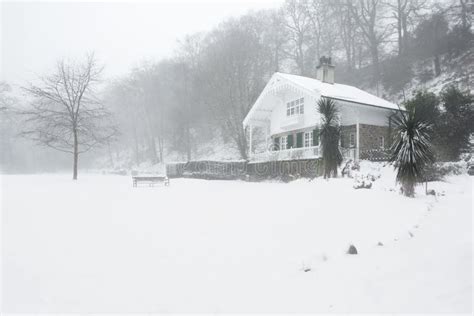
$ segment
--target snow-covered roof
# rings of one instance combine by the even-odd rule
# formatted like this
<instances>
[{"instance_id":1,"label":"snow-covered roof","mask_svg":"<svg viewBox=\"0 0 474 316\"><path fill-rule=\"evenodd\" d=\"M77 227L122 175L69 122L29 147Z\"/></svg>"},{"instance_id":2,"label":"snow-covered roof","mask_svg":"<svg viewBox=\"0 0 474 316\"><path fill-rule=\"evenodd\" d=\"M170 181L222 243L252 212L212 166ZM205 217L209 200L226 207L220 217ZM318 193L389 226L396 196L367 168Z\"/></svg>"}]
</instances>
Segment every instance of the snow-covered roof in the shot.
<instances>
[{"instance_id":1,"label":"snow-covered roof","mask_svg":"<svg viewBox=\"0 0 474 316\"><path fill-rule=\"evenodd\" d=\"M273 94L270 92L282 84L288 84L302 90L311 95L317 97L321 96L343 101L370 106L374 106L380 108L390 110L397 110L400 108L395 104L357 88L352 86L336 83L332 84L323 82L317 79L294 75L276 72L270 80L243 121L243 125L247 126L250 120L255 121L259 121L268 120L268 113L271 112L276 103L271 100L265 101L266 97Z\"/></svg>"},{"instance_id":2,"label":"snow-covered roof","mask_svg":"<svg viewBox=\"0 0 474 316\"><path fill-rule=\"evenodd\" d=\"M319 80L311 78L295 75L280 73L276 73L280 76L308 90L314 91L323 96L331 98L375 106L396 110L399 109L397 105L374 95L352 86L336 83L332 84L323 82Z\"/></svg>"}]
</instances>

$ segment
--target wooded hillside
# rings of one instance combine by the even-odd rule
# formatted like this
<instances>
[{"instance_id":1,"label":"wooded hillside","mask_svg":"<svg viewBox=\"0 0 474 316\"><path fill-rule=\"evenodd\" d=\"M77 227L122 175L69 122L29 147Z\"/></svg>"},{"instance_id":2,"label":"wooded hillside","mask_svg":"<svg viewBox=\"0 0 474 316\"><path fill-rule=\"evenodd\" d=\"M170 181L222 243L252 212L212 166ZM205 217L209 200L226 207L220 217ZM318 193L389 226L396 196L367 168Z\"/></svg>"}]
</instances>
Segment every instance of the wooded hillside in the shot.
<instances>
[{"instance_id":1,"label":"wooded hillside","mask_svg":"<svg viewBox=\"0 0 474 316\"><path fill-rule=\"evenodd\" d=\"M287 0L279 10L252 12L239 18L227 20L209 32L189 35L180 41L174 56L155 64L145 64L109 86L105 99L118 115L122 129L122 137L116 150L130 149L133 163L138 164L143 161L190 160L207 156L201 148L219 146L223 141L234 159L246 158L247 139L241 123L246 114L272 74L278 71L314 77L318 61L321 56L331 56L336 66L336 82L354 85L395 102L401 101L414 90L421 88L440 89L445 82L455 81L463 88L472 87L473 59L473 38L471 28L472 9L465 0L457 1L389 0L332 1L326 0Z\"/></svg>"}]
</instances>

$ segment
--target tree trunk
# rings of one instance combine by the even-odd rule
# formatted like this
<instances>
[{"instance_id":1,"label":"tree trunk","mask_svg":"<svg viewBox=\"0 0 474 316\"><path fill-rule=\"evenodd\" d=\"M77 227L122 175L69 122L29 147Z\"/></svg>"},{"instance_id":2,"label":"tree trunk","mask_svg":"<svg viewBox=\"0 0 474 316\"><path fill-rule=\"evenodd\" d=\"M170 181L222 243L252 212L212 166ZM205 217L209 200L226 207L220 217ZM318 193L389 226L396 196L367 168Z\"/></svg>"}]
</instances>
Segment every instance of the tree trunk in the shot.
<instances>
[{"instance_id":1,"label":"tree trunk","mask_svg":"<svg viewBox=\"0 0 474 316\"><path fill-rule=\"evenodd\" d=\"M378 52L378 48L376 44L374 43L371 48L372 61L373 67L373 79L376 86L377 92L377 96L381 95L380 94L379 88L380 76L379 59Z\"/></svg>"},{"instance_id":2,"label":"tree trunk","mask_svg":"<svg viewBox=\"0 0 474 316\"><path fill-rule=\"evenodd\" d=\"M78 155L79 157L78 148L78 141L77 132L75 129L73 133L74 138L73 159L73 180L77 180L78 170Z\"/></svg>"},{"instance_id":3,"label":"tree trunk","mask_svg":"<svg viewBox=\"0 0 474 316\"><path fill-rule=\"evenodd\" d=\"M114 161L112 151L110 146L110 142L107 142L107 150L109 157L110 163L110 167L113 168L114 166Z\"/></svg>"},{"instance_id":4,"label":"tree trunk","mask_svg":"<svg viewBox=\"0 0 474 316\"><path fill-rule=\"evenodd\" d=\"M400 1L397 1L397 6L398 4L397 11L397 25L398 45L398 55L399 57L402 56L403 52L403 42L402 23L402 11L400 7L401 5Z\"/></svg>"},{"instance_id":5,"label":"tree trunk","mask_svg":"<svg viewBox=\"0 0 474 316\"><path fill-rule=\"evenodd\" d=\"M435 74L436 77L438 77L441 73L440 58L438 54L437 53L434 57Z\"/></svg>"},{"instance_id":6,"label":"tree trunk","mask_svg":"<svg viewBox=\"0 0 474 316\"><path fill-rule=\"evenodd\" d=\"M150 159L153 165L157 163L157 155L155 139L153 135L152 134L149 138L149 151Z\"/></svg>"},{"instance_id":7,"label":"tree trunk","mask_svg":"<svg viewBox=\"0 0 474 316\"><path fill-rule=\"evenodd\" d=\"M460 0L461 12L461 16L462 28L463 30L467 30L469 28L468 15L468 10L467 1L465 0Z\"/></svg>"},{"instance_id":8,"label":"tree trunk","mask_svg":"<svg viewBox=\"0 0 474 316\"><path fill-rule=\"evenodd\" d=\"M186 127L185 131L186 135L185 134L186 140L186 147L187 161L191 161L191 136L189 124L187 124Z\"/></svg>"},{"instance_id":9,"label":"tree trunk","mask_svg":"<svg viewBox=\"0 0 474 316\"><path fill-rule=\"evenodd\" d=\"M164 147L163 141L163 137L159 136L158 137L158 146L159 158L159 162L162 163L163 163L163 159L164 159L163 155Z\"/></svg>"},{"instance_id":10,"label":"tree trunk","mask_svg":"<svg viewBox=\"0 0 474 316\"><path fill-rule=\"evenodd\" d=\"M407 54L409 47L409 36L408 27L407 16L405 15L403 16L402 25L402 35L403 49L403 53L406 54Z\"/></svg>"},{"instance_id":11,"label":"tree trunk","mask_svg":"<svg viewBox=\"0 0 474 316\"><path fill-rule=\"evenodd\" d=\"M139 148L138 139L136 128L134 128L133 131L133 136L135 156L135 161L137 166L139 166L140 162Z\"/></svg>"},{"instance_id":12,"label":"tree trunk","mask_svg":"<svg viewBox=\"0 0 474 316\"><path fill-rule=\"evenodd\" d=\"M237 145L242 158L243 159L247 160L248 159L247 148L247 144L245 131L244 131L242 127L239 131L239 135L238 138L239 140Z\"/></svg>"}]
</instances>

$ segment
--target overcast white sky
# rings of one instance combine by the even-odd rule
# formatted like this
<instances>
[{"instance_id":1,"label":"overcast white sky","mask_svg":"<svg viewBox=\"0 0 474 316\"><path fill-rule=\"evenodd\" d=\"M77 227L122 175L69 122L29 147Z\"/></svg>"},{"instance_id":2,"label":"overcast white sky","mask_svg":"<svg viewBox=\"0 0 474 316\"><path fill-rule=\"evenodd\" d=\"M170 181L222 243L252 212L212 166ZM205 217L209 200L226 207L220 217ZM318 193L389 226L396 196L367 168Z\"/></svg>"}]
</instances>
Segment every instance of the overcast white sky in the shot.
<instances>
[{"instance_id":1,"label":"overcast white sky","mask_svg":"<svg viewBox=\"0 0 474 316\"><path fill-rule=\"evenodd\" d=\"M5 80L13 84L22 84L38 75L49 71L57 59L67 57L79 57L94 50L97 56L106 67L106 77L113 77L123 74L142 61L147 60L156 60L170 55L176 46L176 41L187 34L209 30L227 17L243 15L246 11L278 7L283 0L168 0L149 2L13 2L0 0L1 34L0 41L1 49L0 80Z\"/></svg>"}]
</instances>

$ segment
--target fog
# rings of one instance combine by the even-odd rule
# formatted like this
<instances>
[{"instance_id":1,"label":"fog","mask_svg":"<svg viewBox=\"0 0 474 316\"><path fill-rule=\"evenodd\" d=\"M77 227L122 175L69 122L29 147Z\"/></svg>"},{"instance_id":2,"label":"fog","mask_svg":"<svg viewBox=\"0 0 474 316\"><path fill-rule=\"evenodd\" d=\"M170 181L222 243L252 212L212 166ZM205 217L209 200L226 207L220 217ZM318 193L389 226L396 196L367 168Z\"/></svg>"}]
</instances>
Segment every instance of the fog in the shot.
<instances>
[{"instance_id":1,"label":"fog","mask_svg":"<svg viewBox=\"0 0 474 316\"><path fill-rule=\"evenodd\" d=\"M15 84L22 84L49 70L58 58L71 57L80 57L88 52L94 51L100 60L106 61L106 78L122 75L142 61L156 61L171 54L176 47L176 42L186 34L207 31L229 17L242 15L250 10L258 10L264 8L273 8L281 4L282 0L238 1L234 0L226 1L209 0L201 1L170 1L128 2L28 2L20 1L16 2L4 1L0 2L2 32L0 41L2 46L0 79Z\"/></svg>"},{"instance_id":2,"label":"fog","mask_svg":"<svg viewBox=\"0 0 474 316\"><path fill-rule=\"evenodd\" d=\"M147 2L1 2L1 46L0 97L2 113L2 169L6 172L26 172L70 169L74 164L74 152L80 152L78 168L97 169L132 169L144 164L210 159L249 160L250 132L242 123L267 83L276 71L315 79L322 60L334 65L335 83L353 86L373 95L402 106L418 91L429 91L440 101L442 91L453 84L461 91L473 91L472 49L472 5L463 0L429 0L351 1L341 0L181 1ZM266 135L264 129L256 129L253 139L256 143L253 149L262 150L275 141L275 135ZM84 113L72 113L71 109L84 109ZM84 94L85 105L79 104Z\"/></svg>"}]
</instances>

